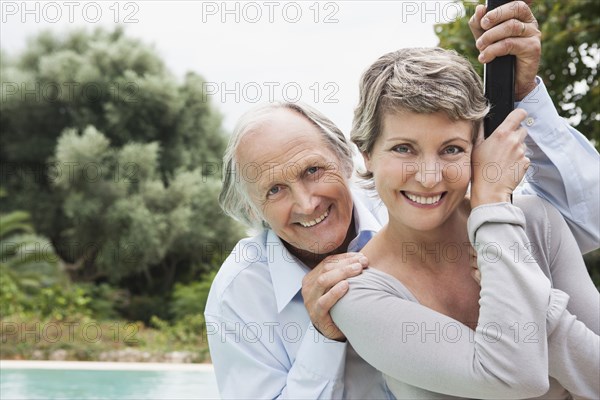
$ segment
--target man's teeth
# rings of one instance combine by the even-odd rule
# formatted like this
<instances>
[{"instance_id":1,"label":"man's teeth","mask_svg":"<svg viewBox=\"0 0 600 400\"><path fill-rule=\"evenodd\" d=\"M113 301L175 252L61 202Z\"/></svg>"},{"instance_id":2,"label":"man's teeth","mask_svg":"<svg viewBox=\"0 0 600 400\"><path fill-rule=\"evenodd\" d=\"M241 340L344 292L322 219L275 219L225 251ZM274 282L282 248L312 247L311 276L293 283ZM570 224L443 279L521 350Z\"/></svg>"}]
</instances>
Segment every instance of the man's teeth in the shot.
<instances>
[{"instance_id":1,"label":"man's teeth","mask_svg":"<svg viewBox=\"0 0 600 400\"><path fill-rule=\"evenodd\" d=\"M311 227L319 223L325 219L328 216L329 210L326 210L324 214L317 218L311 221L305 222L300 222L300 224L304 227Z\"/></svg>"},{"instance_id":2,"label":"man's teeth","mask_svg":"<svg viewBox=\"0 0 600 400\"><path fill-rule=\"evenodd\" d=\"M413 195L405 192L406 197L415 202L420 204L424 204L424 205L437 203L441 198L442 196L441 194L439 195L428 197Z\"/></svg>"}]
</instances>

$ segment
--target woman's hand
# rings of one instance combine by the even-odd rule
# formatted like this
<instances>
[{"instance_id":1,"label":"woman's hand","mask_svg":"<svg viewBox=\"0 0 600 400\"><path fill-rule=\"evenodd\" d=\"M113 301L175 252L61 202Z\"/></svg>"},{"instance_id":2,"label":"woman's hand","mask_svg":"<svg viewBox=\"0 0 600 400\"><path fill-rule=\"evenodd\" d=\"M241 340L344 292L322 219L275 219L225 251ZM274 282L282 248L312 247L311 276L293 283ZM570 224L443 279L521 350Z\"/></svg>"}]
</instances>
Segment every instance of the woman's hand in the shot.
<instances>
[{"instance_id":1,"label":"woman's hand","mask_svg":"<svg viewBox=\"0 0 600 400\"><path fill-rule=\"evenodd\" d=\"M511 194L521 181L530 163L529 159L525 156L526 148L524 141L527 134L526 129L521 126L521 122L527 117L527 113L521 109L516 109L508 115L502 123L487 140L483 140L483 136L480 131L479 139L474 148L472 158L472 172L471 203L472 209L483 204L502 202L509 202Z\"/></svg>"}]
</instances>

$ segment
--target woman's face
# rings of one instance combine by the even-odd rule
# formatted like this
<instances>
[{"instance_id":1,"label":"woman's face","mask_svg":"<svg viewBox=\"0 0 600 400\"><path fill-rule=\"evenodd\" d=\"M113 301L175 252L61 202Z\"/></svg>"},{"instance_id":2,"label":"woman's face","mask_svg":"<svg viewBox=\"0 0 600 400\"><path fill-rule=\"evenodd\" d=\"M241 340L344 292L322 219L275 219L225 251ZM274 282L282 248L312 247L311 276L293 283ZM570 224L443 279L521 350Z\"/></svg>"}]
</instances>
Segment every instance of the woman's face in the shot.
<instances>
[{"instance_id":1,"label":"woman's face","mask_svg":"<svg viewBox=\"0 0 600 400\"><path fill-rule=\"evenodd\" d=\"M385 114L382 121L382 132L369 155L364 154L366 167L374 174L375 187L388 210L391 221L413 230L427 231L441 226L463 201L471 177L472 125L470 121L451 121L445 113L422 114L406 111Z\"/></svg>"},{"instance_id":2,"label":"woman's face","mask_svg":"<svg viewBox=\"0 0 600 400\"><path fill-rule=\"evenodd\" d=\"M338 158L325 143L321 133L312 123L300 114L288 109L276 109L255 130L246 134L238 148L237 160L250 197L253 202L262 213L263 218L280 238L295 248L315 254L326 254L340 247L345 241L352 219L353 204L349 187L348 177Z\"/></svg>"}]
</instances>

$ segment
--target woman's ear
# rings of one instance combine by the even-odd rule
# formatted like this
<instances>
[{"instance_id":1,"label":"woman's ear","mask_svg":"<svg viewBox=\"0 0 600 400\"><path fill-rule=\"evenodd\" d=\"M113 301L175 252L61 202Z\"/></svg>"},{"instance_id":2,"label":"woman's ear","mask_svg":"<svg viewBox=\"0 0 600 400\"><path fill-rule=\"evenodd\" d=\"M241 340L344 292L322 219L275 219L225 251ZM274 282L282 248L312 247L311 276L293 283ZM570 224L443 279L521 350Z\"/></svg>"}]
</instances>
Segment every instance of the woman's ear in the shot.
<instances>
[{"instance_id":1,"label":"woman's ear","mask_svg":"<svg viewBox=\"0 0 600 400\"><path fill-rule=\"evenodd\" d=\"M481 123L480 124L479 129L475 142L475 146L477 146L481 144L484 140L484 126L483 122Z\"/></svg>"},{"instance_id":2,"label":"woman's ear","mask_svg":"<svg viewBox=\"0 0 600 400\"><path fill-rule=\"evenodd\" d=\"M365 166L368 172L371 172L371 158L368 152L361 152L361 154L362 154Z\"/></svg>"}]
</instances>

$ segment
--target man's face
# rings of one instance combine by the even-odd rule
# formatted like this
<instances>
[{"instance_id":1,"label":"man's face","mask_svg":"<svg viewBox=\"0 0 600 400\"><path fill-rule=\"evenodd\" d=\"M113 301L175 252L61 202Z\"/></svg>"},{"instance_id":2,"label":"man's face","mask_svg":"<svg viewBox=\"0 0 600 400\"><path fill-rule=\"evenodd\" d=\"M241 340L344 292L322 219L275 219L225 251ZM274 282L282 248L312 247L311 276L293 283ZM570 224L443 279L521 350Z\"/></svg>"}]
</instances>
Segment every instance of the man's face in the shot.
<instances>
[{"instance_id":1,"label":"man's face","mask_svg":"<svg viewBox=\"0 0 600 400\"><path fill-rule=\"evenodd\" d=\"M327 145L317 127L302 115L292 110L282 108L273 111L251 131L242 138L237 151L238 167L252 201L262 213L262 217L279 237L294 248L316 254L326 254L338 248L344 243L352 218L353 205L349 188L348 179L337 156Z\"/></svg>"}]
</instances>

